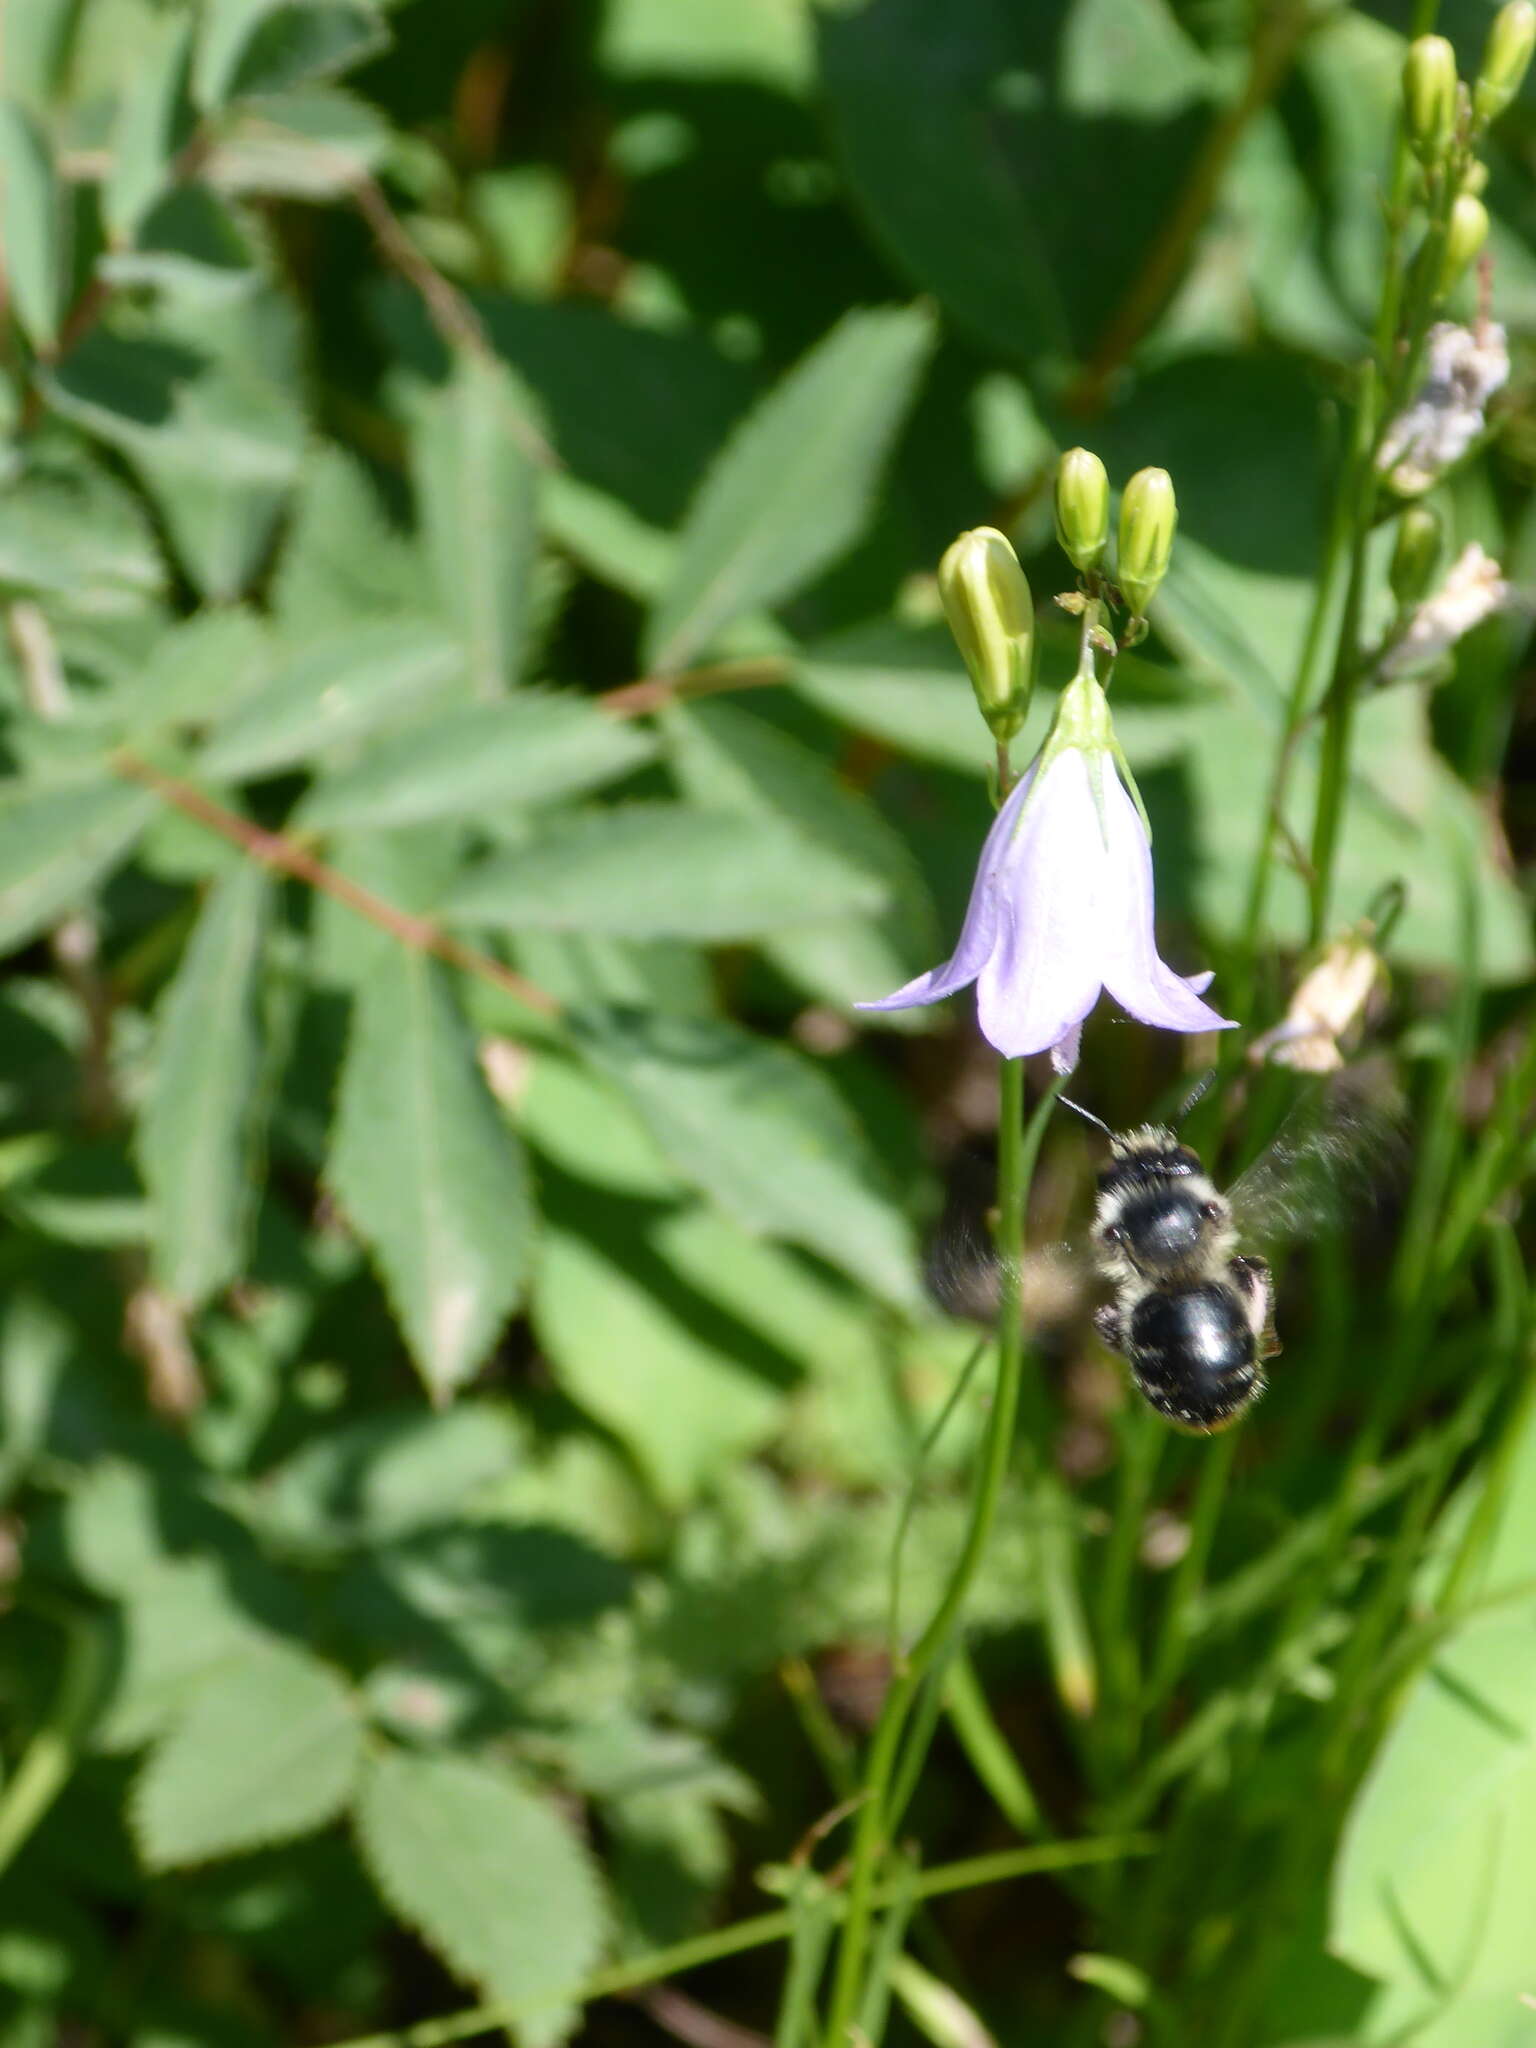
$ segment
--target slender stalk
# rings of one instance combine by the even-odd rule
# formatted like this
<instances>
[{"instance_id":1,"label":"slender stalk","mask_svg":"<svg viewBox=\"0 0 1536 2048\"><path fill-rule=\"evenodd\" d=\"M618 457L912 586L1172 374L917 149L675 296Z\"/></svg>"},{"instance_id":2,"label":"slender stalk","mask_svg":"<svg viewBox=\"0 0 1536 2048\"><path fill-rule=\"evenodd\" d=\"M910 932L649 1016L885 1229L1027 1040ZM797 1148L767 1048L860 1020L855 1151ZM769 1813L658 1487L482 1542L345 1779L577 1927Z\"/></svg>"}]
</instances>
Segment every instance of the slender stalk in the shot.
<instances>
[{"instance_id":1,"label":"slender stalk","mask_svg":"<svg viewBox=\"0 0 1536 2048\"><path fill-rule=\"evenodd\" d=\"M402 910L321 861L291 837L262 828L224 806L195 785L156 766L129 748L118 748L110 758L114 772L153 791L169 806L236 846L250 858L332 897L406 946L430 954L462 972L487 982L543 1018L558 1017L561 1007L552 995L499 961L464 942L426 918Z\"/></svg>"},{"instance_id":2,"label":"slender stalk","mask_svg":"<svg viewBox=\"0 0 1536 2048\"><path fill-rule=\"evenodd\" d=\"M1154 1710L1172 1693L1182 1671L1190 1639L1193 1610L1202 1590L1216 1529L1226 1499L1239 1433L1229 1430L1218 1437L1203 1461L1190 1522L1190 1544L1174 1572L1147 1690L1149 1705Z\"/></svg>"},{"instance_id":3,"label":"slender stalk","mask_svg":"<svg viewBox=\"0 0 1536 2048\"><path fill-rule=\"evenodd\" d=\"M49 1714L32 1738L0 1796L0 1872L7 1868L58 1796L74 1770L96 1699L103 1671L103 1646L98 1629L91 1622L75 1619L68 1626L63 1672Z\"/></svg>"},{"instance_id":4,"label":"slender stalk","mask_svg":"<svg viewBox=\"0 0 1536 2048\"><path fill-rule=\"evenodd\" d=\"M332 2044L332 2048L436 2048L480 2034L507 2030L532 2011L584 2004L632 1990L741 1953L790 1939L795 1929L796 1911L785 1909L759 1915L600 1970L560 1992L521 2003L480 2004L401 2029L377 2032ZM1066 1870L1154 1852L1156 1837L1138 1834L1030 1846L939 1865L915 1877L875 1887L874 1902L884 1907L909 1893L919 1901L973 1889L1019 1877ZM834 1916L846 1914L846 1903L837 1893L827 1894Z\"/></svg>"},{"instance_id":5,"label":"slender stalk","mask_svg":"<svg viewBox=\"0 0 1536 2048\"><path fill-rule=\"evenodd\" d=\"M1055 1083L1038 1104L1026 1132L1023 1119L1024 1075L1022 1062L1009 1060L1001 1066L997 1231L1000 1250L1000 1300L994 1393L965 1541L943 1597L889 1690L871 1742L852 1851L847 1913L839 1948L824 2039L828 2048L845 2048L849 2027L859 2010L876 1896L876 1874L889 1842L889 1806L905 1728L926 1677L955 1628L992 1529L1013 1442L1023 1362L1019 1251L1023 1241L1027 1192L1035 1158L1060 1085Z\"/></svg>"}]
</instances>

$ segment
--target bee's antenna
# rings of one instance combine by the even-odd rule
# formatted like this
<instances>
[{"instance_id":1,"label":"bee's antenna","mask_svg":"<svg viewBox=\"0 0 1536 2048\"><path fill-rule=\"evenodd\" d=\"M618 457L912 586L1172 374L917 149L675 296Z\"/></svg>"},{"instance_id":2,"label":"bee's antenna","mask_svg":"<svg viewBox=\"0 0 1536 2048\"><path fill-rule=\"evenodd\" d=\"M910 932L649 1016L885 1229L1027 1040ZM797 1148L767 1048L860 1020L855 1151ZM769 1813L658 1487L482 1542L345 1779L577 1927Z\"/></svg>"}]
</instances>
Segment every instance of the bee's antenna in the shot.
<instances>
[{"instance_id":1,"label":"bee's antenna","mask_svg":"<svg viewBox=\"0 0 1536 2048\"><path fill-rule=\"evenodd\" d=\"M1059 1095L1057 1099L1060 1104L1070 1109L1105 1132L1107 1136L1113 1136L1110 1126L1095 1114L1063 1095Z\"/></svg>"},{"instance_id":2,"label":"bee's antenna","mask_svg":"<svg viewBox=\"0 0 1536 2048\"><path fill-rule=\"evenodd\" d=\"M1213 1067L1205 1073L1184 1101L1175 1120L1175 1129L1181 1127L1195 1108L1209 1092L1217 1077L1218 1070Z\"/></svg>"}]
</instances>

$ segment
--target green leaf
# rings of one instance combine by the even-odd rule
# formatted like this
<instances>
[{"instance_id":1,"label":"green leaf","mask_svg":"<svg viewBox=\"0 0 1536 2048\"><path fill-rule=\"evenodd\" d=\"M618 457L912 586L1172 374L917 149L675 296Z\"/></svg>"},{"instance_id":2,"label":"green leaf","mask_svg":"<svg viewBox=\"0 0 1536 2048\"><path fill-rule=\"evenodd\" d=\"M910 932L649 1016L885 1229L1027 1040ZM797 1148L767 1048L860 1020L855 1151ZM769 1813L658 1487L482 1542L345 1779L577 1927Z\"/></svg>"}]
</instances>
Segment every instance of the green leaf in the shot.
<instances>
[{"instance_id":1,"label":"green leaf","mask_svg":"<svg viewBox=\"0 0 1536 2048\"><path fill-rule=\"evenodd\" d=\"M139 223L168 183L176 155L190 138L195 118L189 99L193 23L184 16L145 23L145 40L125 81L114 120L110 167L101 187L104 222L114 246L131 242Z\"/></svg>"},{"instance_id":2,"label":"green leaf","mask_svg":"<svg viewBox=\"0 0 1536 2048\"><path fill-rule=\"evenodd\" d=\"M554 1805L506 1770L464 1760L386 1752L371 1763L364 1777L356 1816L363 1857L388 1903L458 1972L494 2000L517 2008L516 2033L528 2048L541 2048L564 2037L574 2021L568 1994L593 1968L601 1954L607 1914L593 1858Z\"/></svg>"},{"instance_id":3,"label":"green leaf","mask_svg":"<svg viewBox=\"0 0 1536 2048\"><path fill-rule=\"evenodd\" d=\"M921 1301L916 1252L909 1221L891 1200L854 1118L826 1076L790 1048L751 1035L732 1024L709 1018L589 1011L573 1018L579 1042L590 1058L616 1080L675 1166L747 1229L805 1246L892 1302L912 1309Z\"/></svg>"},{"instance_id":4,"label":"green leaf","mask_svg":"<svg viewBox=\"0 0 1536 2048\"><path fill-rule=\"evenodd\" d=\"M38 463L10 482L0 497L0 583L49 596L55 617L60 604L89 614L93 621L135 615L164 587L167 569L138 496L102 471L99 463L80 452L73 461Z\"/></svg>"},{"instance_id":5,"label":"green leaf","mask_svg":"<svg viewBox=\"0 0 1536 2048\"><path fill-rule=\"evenodd\" d=\"M274 585L272 606L285 631L295 639L342 627L355 628L362 619L407 612L426 619L433 603L430 581L419 549L389 521L379 493L363 464L328 442L314 447L304 460Z\"/></svg>"},{"instance_id":6,"label":"green leaf","mask_svg":"<svg viewBox=\"0 0 1536 2048\"><path fill-rule=\"evenodd\" d=\"M74 907L125 860L156 807L153 796L112 777L52 787L0 786L0 950L11 951L38 935Z\"/></svg>"},{"instance_id":7,"label":"green leaf","mask_svg":"<svg viewBox=\"0 0 1536 2048\"><path fill-rule=\"evenodd\" d=\"M1006 0L969 0L965 6L933 6L929 0L880 0L878 5L818 10L822 83L841 167L878 240L915 284L934 293L964 328L1009 355L1053 364L1101 333L1181 187L1207 120L1193 99L1209 72L1163 0L1095 0L1054 13L1049 33L1035 11ZM1136 176L1118 181L1113 206L1102 204L1104 166L1134 133Z\"/></svg>"},{"instance_id":8,"label":"green leaf","mask_svg":"<svg viewBox=\"0 0 1536 2048\"><path fill-rule=\"evenodd\" d=\"M127 339L102 329L88 334L63 361L38 378L51 407L126 456L152 496L187 573L205 596L235 597L255 578L299 465L306 427L297 397L296 333L292 308L273 293L245 296L234 306L185 299L163 307L155 329Z\"/></svg>"},{"instance_id":9,"label":"green leaf","mask_svg":"<svg viewBox=\"0 0 1536 2048\"><path fill-rule=\"evenodd\" d=\"M664 1254L664 1224L606 1247L566 1231L550 1230L542 1247L532 1303L536 1330L561 1389L624 1442L663 1502L681 1508L734 1460L764 1445L782 1416L786 1363L743 1341L747 1333L678 1294L675 1278L656 1263ZM713 1255L727 1266L765 1251L717 1216L702 1218Z\"/></svg>"},{"instance_id":10,"label":"green leaf","mask_svg":"<svg viewBox=\"0 0 1536 2048\"><path fill-rule=\"evenodd\" d=\"M453 888L442 907L445 915L460 923L532 930L608 933L635 938L742 939L787 925L882 909L889 896L885 884L861 868L771 818L751 818L679 804L637 803L556 819L528 843L472 868Z\"/></svg>"},{"instance_id":11,"label":"green leaf","mask_svg":"<svg viewBox=\"0 0 1536 2048\"><path fill-rule=\"evenodd\" d=\"M683 669L722 628L743 615L793 595L848 550L863 532L882 470L913 397L934 336L932 317L920 308L851 312L798 364L733 433L707 474L687 516L673 577L646 629L646 662L652 672Z\"/></svg>"},{"instance_id":12,"label":"green leaf","mask_svg":"<svg viewBox=\"0 0 1536 2048\"><path fill-rule=\"evenodd\" d=\"M912 629L891 620L846 633L809 649L795 675L796 688L831 717L883 739L901 754L928 760L961 773L984 776L995 755L949 633L943 627Z\"/></svg>"},{"instance_id":13,"label":"green leaf","mask_svg":"<svg viewBox=\"0 0 1536 2048\"><path fill-rule=\"evenodd\" d=\"M523 1290L533 1216L522 1152L479 1073L469 1032L438 967L401 945L380 948L357 993L328 1165L331 1184L373 1253L420 1374L434 1399L443 1401L477 1370Z\"/></svg>"},{"instance_id":14,"label":"green leaf","mask_svg":"<svg viewBox=\"0 0 1536 2048\"><path fill-rule=\"evenodd\" d=\"M427 550L440 600L461 637L475 694L481 698L498 697L519 680L528 640L530 582L538 540L538 469L531 450L536 443L528 409L503 366L463 353L446 385L422 402L412 443L415 480Z\"/></svg>"},{"instance_id":15,"label":"green leaf","mask_svg":"<svg viewBox=\"0 0 1536 2048\"><path fill-rule=\"evenodd\" d=\"M202 1685L156 1750L136 1785L134 1825L145 1862L153 1869L164 1869L281 1841L321 1826L341 1809L349 1795L362 1751L362 1727L348 1691L330 1669L303 1652L274 1644L250 1655Z\"/></svg>"},{"instance_id":16,"label":"green leaf","mask_svg":"<svg viewBox=\"0 0 1536 2048\"><path fill-rule=\"evenodd\" d=\"M457 707L443 711L428 723L391 735L371 747L353 764L317 782L297 812L297 822L314 829L393 827L444 818L489 816L511 807L546 803L614 781L653 755L655 743L631 724L607 716L582 696L527 692L500 703Z\"/></svg>"},{"instance_id":17,"label":"green leaf","mask_svg":"<svg viewBox=\"0 0 1536 2048\"><path fill-rule=\"evenodd\" d=\"M67 217L48 140L37 121L17 103L0 99L0 250L3 254L5 280L14 314L35 349L46 350L57 340L68 270Z\"/></svg>"},{"instance_id":18,"label":"green leaf","mask_svg":"<svg viewBox=\"0 0 1536 2048\"><path fill-rule=\"evenodd\" d=\"M441 696L447 686L463 676L462 656L449 635L434 625L401 619L387 623L359 624L324 634L280 666L259 691L246 694L214 729L198 760L199 772L212 778L244 780L290 767L341 743L358 740Z\"/></svg>"},{"instance_id":19,"label":"green leaf","mask_svg":"<svg viewBox=\"0 0 1536 2048\"><path fill-rule=\"evenodd\" d=\"M696 801L740 810L745 817L779 819L804 839L864 870L891 890L891 906L876 923L861 916L772 933L762 944L766 954L784 974L814 998L845 1005L898 988L938 956L938 937L932 905L918 868L903 841L866 797L842 784L828 760L752 714L726 703L676 707L665 719L681 790Z\"/></svg>"},{"instance_id":20,"label":"green leaf","mask_svg":"<svg viewBox=\"0 0 1536 2048\"><path fill-rule=\"evenodd\" d=\"M321 1552L394 1540L422 1527L472 1511L476 1495L507 1475L518 1459L518 1434L505 1411L466 1400L443 1412L383 1412L353 1420L313 1436L260 1482L259 1511L263 1526L278 1541Z\"/></svg>"},{"instance_id":21,"label":"green leaf","mask_svg":"<svg viewBox=\"0 0 1536 2048\"><path fill-rule=\"evenodd\" d=\"M152 1203L154 1266L160 1283L188 1307L195 1308L242 1271L256 1191L254 1100L261 1050L255 1002L269 887L264 870L245 862L214 885L158 1015L155 1065L139 1130L138 1156Z\"/></svg>"},{"instance_id":22,"label":"green leaf","mask_svg":"<svg viewBox=\"0 0 1536 2048\"><path fill-rule=\"evenodd\" d=\"M361 0L211 0L204 13L194 75L197 102L211 111L234 99L279 92L309 79L333 75L376 53L388 39L377 9Z\"/></svg>"}]
</instances>

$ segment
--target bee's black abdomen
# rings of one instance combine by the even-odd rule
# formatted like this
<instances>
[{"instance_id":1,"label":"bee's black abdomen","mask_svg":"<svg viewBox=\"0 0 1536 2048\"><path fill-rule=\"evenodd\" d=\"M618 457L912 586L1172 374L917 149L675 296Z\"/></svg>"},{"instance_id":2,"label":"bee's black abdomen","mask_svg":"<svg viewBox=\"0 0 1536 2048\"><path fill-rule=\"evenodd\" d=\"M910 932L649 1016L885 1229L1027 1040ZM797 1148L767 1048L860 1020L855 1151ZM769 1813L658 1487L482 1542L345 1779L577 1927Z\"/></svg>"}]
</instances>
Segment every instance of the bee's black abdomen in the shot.
<instances>
[{"instance_id":1,"label":"bee's black abdomen","mask_svg":"<svg viewBox=\"0 0 1536 2048\"><path fill-rule=\"evenodd\" d=\"M1255 1337L1240 1299L1232 1289L1212 1283L1174 1290L1158 1290L1145 1295L1132 1312L1128 1350L1138 1388L1153 1407L1167 1419L1186 1428L1207 1431L1223 1427L1264 1390Z\"/></svg>"}]
</instances>

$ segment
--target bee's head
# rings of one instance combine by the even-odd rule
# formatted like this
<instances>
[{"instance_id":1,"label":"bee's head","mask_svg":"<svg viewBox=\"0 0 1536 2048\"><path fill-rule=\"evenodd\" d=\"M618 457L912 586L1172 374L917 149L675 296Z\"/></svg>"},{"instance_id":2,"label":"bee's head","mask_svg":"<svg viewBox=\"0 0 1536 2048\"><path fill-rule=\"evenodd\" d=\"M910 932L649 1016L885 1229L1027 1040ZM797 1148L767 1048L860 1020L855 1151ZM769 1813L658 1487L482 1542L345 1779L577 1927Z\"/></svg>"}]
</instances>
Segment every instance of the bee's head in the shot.
<instances>
[{"instance_id":1,"label":"bee's head","mask_svg":"<svg viewBox=\"0 0 1536 2048\"><path fill-rule=\"evenodd\" d=\"M1100 1177L1094 1236L1102 1257L1112 1270L1156 1281L1184 1275L1231 1246L1230 1212L1194 1154L1159 1127L1116 1139L1111 1166Z\"/></svg>"}]
</instances>

